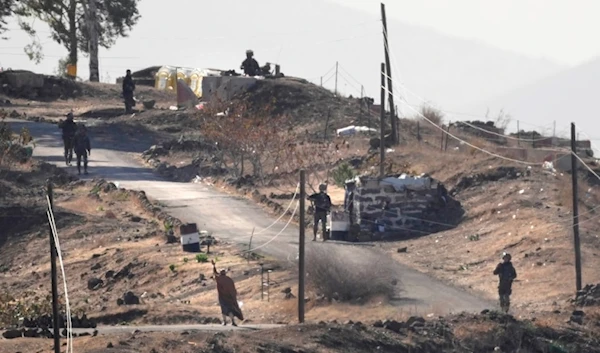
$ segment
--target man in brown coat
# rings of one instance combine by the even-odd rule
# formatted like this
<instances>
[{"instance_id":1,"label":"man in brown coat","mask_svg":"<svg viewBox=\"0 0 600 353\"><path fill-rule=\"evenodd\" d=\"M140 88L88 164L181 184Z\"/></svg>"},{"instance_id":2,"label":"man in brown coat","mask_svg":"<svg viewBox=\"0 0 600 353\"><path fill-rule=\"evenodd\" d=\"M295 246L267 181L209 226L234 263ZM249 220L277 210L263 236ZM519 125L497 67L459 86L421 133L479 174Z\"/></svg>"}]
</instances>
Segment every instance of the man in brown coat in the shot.
<instances>
[{"instance_id":1,"label":"man in brown coat","mask_svg":"<svg viewBox=\"0 0 600 353\"><path fill-rule=\"evenodd\" d=\"M237 326L234 319L235 316L240 320L245 320L237 301L237 292L233 280L226 275L226 271L224 269L219 272L217 270L214 260L212 260L214 277L217 284L217 288L219 301L223 318L223 326L227 325L227 317L230 317L233 326Z\"/></svg>"}]
</instances>

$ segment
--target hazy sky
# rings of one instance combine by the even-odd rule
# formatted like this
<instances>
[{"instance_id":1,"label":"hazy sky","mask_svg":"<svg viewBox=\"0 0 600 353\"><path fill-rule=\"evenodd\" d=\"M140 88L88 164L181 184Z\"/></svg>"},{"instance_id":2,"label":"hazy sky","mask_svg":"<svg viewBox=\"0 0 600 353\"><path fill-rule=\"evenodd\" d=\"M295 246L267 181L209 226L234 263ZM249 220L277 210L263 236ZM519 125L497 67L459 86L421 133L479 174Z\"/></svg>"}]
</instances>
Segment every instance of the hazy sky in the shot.
<instances>
[{"instance_id":1,"label":"hazy sky","mask_svg":"<svg viewBox=\"0 0 600 353\"><path fill-rule=\"evenodd\" d=\"M600 0L504 0L500 1L482 0L391 0L386 2L386 11L389 17L393 17L406 23L429 27L449 35L475 39L499 47L535 57L545 57L562 64L576 65L586 61L600 54L600 41L596 38L600 30ZM331 0L347 6L378 14L381 1L373 0Z\"/></svg>"}]
</instances>

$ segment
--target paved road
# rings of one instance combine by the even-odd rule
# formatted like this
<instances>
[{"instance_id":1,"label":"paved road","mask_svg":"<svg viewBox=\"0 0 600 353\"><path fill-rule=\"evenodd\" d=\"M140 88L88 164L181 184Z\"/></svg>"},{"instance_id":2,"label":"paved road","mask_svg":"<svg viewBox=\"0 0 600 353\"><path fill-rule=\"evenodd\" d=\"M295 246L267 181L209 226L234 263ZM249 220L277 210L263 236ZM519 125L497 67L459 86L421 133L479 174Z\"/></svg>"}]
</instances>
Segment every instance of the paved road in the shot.
<instances>
[{"instance_id":1,"label":"paved road","mask_svg":"<svg viewBox=\"0 0 600 353\"><path fill-rule=\"evenodd\" d=\"M181 183L162 180L135 158L135 154L148 147L143 141L136 144L127 144L128 136L116 137L102 135L92 136L93 147L90 162L90 172L89 179L101 177L114 182L120 187L131 189L144 190L148 196L166 205L169 213L185 221L197 223L200 228L210 231L217 237L246 244L254 226L257 232L272 224L274 219L258 206L245 199L226 194L211 186L199 183ZM434 308L444 312L479 311L486 308L491 308L494 304L398 264L398 268L404 288L403 299L395 303L414 313L428 314ZM287 221L286 216L273 227L253 237L253 247L269 243L260 249L265 253L282 260L295 261L297 254L297 246L298 228L292 224L282 231ZM27 126L36 139L35 157L63 166L62 145L59 131L55 125L11 120L15 128ZM339 247L348 245L314 243L308 242L307 251L313 246L329 246L333 252ZM70 171L76 172L76 167L69 167ZM359 252L361 248L357 246L355 251ZM88 121L88 126L94 122Z\"/></svg>"}]
</instances>

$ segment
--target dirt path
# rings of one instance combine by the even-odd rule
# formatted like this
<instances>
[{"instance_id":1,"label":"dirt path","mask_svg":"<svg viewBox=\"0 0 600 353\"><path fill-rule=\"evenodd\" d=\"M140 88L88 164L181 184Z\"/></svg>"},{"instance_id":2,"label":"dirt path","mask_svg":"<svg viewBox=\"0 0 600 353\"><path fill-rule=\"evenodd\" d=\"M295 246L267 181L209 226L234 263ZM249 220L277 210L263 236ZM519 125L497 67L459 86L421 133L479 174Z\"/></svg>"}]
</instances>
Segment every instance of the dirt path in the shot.
<instances>
[{"instance_id":1,"label":"dirt path","mask_svg":"<svg viewBox=\"0 0 600 353\"><path fill-rule=\"evenodd\" d=\"M149 168L143 166L136 160L135 155L152 145L152 141L141 136L115 136L114 132L106 131L100 126L92 129L92 153L90 159L90 174L87 179L102 178L115 182L120 187L131 189L144 190L148 196L167 206L168 212L184 221L196 222L200 228L212 232L216 237L240 243L247 243L253 228L258 232L273 223L274 219L258 206L245 199L228 195L211 186L203 184L168 182L153 174ZM397 301L397 305L414 314L426 314L434 312L438 314L466 311L477 311L494 306L491 302L447 285L402 265L398 264L398 268L404 288L403 298ZM283 231L288 217L283 217L273 228L253 236L253 247L264 245L260 251L284 261L296 262L298 229L293 223ZM27 126L36 139L35 157L64 167L62 144L59 130L56 125L10 120L15 129ZM308 242L307 251L313 246L329 246L333 252L340 246L348 245L314 243ZM76 167L69 167L70 171L76 173ZM95 121L88 121L87 126L93 125ZM356 246L356 252L360 251L361 247Z\"/></svg>"}]
</instances>

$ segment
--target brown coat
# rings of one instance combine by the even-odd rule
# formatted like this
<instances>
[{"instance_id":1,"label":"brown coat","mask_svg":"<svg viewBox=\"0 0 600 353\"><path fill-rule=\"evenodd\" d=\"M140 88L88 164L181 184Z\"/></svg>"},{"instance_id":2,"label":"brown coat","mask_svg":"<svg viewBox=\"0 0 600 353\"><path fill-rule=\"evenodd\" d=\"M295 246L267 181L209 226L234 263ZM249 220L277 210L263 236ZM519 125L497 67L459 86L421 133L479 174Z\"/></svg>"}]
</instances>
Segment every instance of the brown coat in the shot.
<instances>
[{"instance_id":1,"label":"brown coat","mask_svg":"<svg viewBox=\"0 0 600 353\"><path fill-rule=\"evenodd\" d=\"M237 293L234 282L231 278L226 275L215 275L215 279L217 283L217 288L220 306L225 306L235 313L233 314L241 320L243 320L243 315L237 301Z\"/></svg>"}]
</instances>

